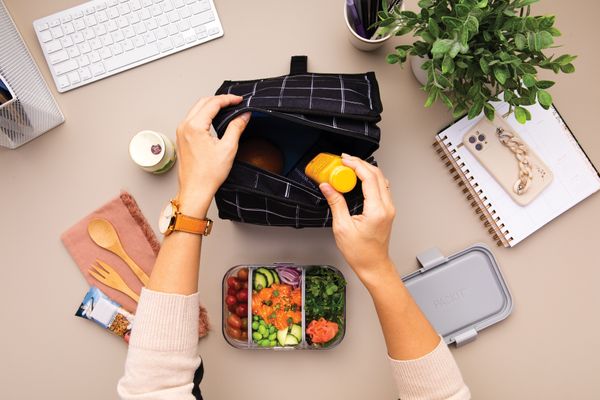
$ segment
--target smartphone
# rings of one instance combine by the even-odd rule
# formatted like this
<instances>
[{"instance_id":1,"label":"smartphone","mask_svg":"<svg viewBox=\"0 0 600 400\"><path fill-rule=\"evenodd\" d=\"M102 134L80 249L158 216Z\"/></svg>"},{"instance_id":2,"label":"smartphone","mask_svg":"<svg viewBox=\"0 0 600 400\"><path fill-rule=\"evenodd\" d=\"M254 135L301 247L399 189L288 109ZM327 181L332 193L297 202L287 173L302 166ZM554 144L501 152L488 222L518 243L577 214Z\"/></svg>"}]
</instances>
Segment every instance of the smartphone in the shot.
<instances>
[{"instance_id":1,"label":"smartphone","mask_svg":"<svg viewBox=\"0 0 600 400\"><path fill-rule=\"evenodd\" d=\"M10 102L14 97L8 85L3 79L0 75L0 106Z\"/></svg>"},{"instance_id":2,"label":"smartphone","mask_svg":"<svg viewBox=\"0 0 600 400\"><path fill-rule=\"evenodd\" d=\"M498 136L499 129L510 132L527 144L510 125L502 118L496 115L493 121L484 118L480 121L469 131L463 136L463 144L496 180L517 204L525 206L535 199L553 180L552 172L533 150L528 145L528 157L532 167L532 180L527 190L519 195L514 189L515 185L519 178L519 163L513 152L501 142Z\"/></svg>"}]
</instances>

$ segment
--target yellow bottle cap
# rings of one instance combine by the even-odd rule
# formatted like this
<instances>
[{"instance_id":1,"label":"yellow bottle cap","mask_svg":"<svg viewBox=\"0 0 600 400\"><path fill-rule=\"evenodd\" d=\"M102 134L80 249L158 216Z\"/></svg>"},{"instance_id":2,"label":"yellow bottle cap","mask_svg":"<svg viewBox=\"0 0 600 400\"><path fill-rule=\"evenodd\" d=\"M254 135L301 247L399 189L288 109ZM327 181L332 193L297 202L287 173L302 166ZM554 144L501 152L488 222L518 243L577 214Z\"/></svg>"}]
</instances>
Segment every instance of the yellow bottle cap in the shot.
<instances>
[{"instance_id":1,"label":"yellow bottle cap","mask_svg":"<svg viewBox=\"0 0 600 400\"><path fill-rule=\"evenodd\" d=\"M355 172L350 168L346 166L339 166L334 168L329 177L329 182L333 188L342 193L346 193L351 191L355 187L357 182L357 178Z\"/></svg>"}]
</instances>

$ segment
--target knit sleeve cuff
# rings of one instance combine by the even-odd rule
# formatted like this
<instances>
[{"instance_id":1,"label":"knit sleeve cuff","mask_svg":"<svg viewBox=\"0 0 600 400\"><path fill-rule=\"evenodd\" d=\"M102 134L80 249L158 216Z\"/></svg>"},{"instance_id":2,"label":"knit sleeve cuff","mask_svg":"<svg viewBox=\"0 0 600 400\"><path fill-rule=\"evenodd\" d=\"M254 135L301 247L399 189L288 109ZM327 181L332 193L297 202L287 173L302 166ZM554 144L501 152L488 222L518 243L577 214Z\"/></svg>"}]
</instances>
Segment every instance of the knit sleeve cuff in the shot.
<instances>
[{"instance_id":1,"label":"knit sleeve cuff","mask_svg":"<svg viewBox=\"0 0 600 400\"><path fill-rule=\"evenodd\" d=\"M440 343L432 352L420 358L412 360L395 360L389 357L394 376L398 389L400 398L404 400L419 400L423 399L436 400L461 400L470 398L470 391L464 382L459 369L448 347L442 337Z\"/></svg>"},{"instance_id":2,"label":"knit sleeve cuff","mask_svg":"<svg viewBox=\"0 0 600 400\"><path fill-rule=\"evenodd\" d=\"M198 345L199 298L198 293L187 295L164 293L142 288L142 290L131 333L130 346L147 350L179 352L188 350Z\"/></svg>"}]
</instances>

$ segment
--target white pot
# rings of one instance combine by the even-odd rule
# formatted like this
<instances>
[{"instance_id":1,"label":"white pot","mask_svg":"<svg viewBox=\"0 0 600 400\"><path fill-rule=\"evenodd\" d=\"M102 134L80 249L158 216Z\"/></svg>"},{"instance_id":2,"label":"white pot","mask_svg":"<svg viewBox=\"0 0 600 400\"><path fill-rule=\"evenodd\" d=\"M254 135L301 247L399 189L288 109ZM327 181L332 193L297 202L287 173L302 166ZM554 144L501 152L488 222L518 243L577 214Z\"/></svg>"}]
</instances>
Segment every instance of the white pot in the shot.
<instances>
[{"instance_id":1,"label":"white pot","mask_svg":"<svg viewBox=\"0 0 600 400\"><path fill-rule=\"evenodd\" d=\"M426 85L428 81L427 72L420 68L424 63L429 60L429 57L425 58L416 56L411 56L410 59L411 67L413 74L419 83L424 86Z\"/></svg>"},{"instance_id":2,"label":"white pot","mask_svg":"<svg viewBox=\"0 0 600 400\"><path fill-rule=\"evenodd\" d=\"M347 36L350 43L356 48L363 51L373 51L381 47L391 36L389 35L379 39L373 40L368 39L364 38L356 33L350 24L348 18L347 6L345 1L343 2L344 12L344 18L347 29Z\"/></svg>"}]
</instances>

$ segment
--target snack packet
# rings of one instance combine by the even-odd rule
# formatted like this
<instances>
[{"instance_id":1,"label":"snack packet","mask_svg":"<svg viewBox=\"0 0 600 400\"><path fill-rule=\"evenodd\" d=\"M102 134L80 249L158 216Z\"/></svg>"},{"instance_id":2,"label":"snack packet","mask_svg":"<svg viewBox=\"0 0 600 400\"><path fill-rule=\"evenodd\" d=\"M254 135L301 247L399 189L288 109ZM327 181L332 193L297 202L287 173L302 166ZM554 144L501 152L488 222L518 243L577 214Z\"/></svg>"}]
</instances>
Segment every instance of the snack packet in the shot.
<instances>
[{"instance_id":1,"label":"snack packet","mask_svg":"<svg viewBox=\"0 0 600 400\"><path fill-rule=\"evenodd\" d=\"M84 298L75 315L95 322L104 328L121 337L127 342L128 340L134 318L134 315L122 308L119 304L112 300L98 288L92 286Z\"/></svg>"}]
</instances>

